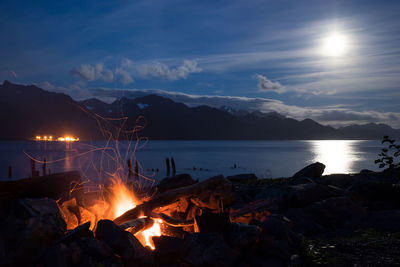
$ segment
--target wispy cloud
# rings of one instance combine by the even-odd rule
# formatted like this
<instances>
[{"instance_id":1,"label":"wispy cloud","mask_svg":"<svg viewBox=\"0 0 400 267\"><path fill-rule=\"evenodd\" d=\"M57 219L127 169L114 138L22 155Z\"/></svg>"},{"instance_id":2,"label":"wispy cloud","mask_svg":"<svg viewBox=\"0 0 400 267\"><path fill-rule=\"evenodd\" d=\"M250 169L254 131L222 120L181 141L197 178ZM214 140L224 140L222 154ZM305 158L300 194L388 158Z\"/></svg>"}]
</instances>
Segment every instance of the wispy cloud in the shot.
<instances>
[{"instance_id":1,"label":"wispy cloud","mask_svg":"<svg viewBox=\"0 0 400 267\"><path fill-rule=\"evenodd\" d=\"M186 79L191 73L197 73L203 71L198 65L197 60L184 60L182 65L175 68L170 68L165 64L161 62L156 62L151 64L147 64L139 65L137 69L140 75L144 77L150 77L161 78L165 79L170 80Z\"/></svg>"},{"instance_id":2,"label":"wispy cloud","mask_svg":"<svg viewBox=\"0 0 400 267\"><path fill-rule=\"evenodd\" d=\"M102 80L106 82L110 82L114 80L114 76L113 72L109 69L105 68L103 63L98 63L94 65L88 64L82 64L77 67L76 67L71 70L71 74L76 77L80 79L85 81L89 81Z\"/></svg>"}]
</instances>

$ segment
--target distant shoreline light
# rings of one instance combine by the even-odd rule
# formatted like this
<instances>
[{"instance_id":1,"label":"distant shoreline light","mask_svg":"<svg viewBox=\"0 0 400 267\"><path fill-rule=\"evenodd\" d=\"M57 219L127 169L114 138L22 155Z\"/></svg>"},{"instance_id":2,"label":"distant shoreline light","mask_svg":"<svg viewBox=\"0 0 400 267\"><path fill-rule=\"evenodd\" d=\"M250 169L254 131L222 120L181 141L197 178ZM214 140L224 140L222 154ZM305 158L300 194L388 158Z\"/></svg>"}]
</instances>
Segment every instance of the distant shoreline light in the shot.
<instances>
[{"instance_id":1,"label":"distant shoreline light","mask_svg":"<svg viewBox=\"0 0 400 267\"><path fill-rule=\"evenodd\" d=\"M49 135L50 136L44 135L46 136L39 136L38 134L35 138L36 141L50 141L67 142L72 142L79 141L79 138L74 137L70 136L67 136L55 138L53 136Z\"/></svg>"}]
</instances>

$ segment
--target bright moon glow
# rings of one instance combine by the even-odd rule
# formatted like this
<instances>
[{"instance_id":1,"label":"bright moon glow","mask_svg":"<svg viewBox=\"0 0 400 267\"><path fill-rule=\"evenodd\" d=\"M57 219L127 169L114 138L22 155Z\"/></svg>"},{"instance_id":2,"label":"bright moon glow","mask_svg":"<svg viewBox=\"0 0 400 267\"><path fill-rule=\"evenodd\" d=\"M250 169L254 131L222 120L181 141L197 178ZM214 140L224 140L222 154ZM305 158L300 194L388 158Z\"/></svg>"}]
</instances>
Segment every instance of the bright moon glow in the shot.
<instances>
[{"instance_id":1,"label":"bright moon glow","mask_svg":"<svg viewBox=\"0 0 400 267\"><path fill-rule=\"evenodd\" d=\"M337 33L332 33L323 40L323 53L328 56L337 57L342 55L346 52L347 48L347 39L344 35Z\"/></svg>"}]
</instances>

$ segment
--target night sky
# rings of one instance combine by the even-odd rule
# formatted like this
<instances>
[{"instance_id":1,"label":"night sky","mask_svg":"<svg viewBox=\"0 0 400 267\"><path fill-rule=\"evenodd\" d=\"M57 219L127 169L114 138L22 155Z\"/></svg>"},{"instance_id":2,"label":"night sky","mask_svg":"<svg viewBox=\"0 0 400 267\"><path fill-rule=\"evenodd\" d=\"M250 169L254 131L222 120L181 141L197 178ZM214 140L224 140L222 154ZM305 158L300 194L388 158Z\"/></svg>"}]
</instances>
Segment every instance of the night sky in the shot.
<instances>
[{"instance_id":1,"label":"night sky","mask_svg":"<svg viewBox=\"0 0 400 267\"><path fill-rule=\"evenodd\" d=\"M95 97L111 102L116 97L141 95L145 92L154 92L191 105L206 104L217 107L228 106L238 109L273 111L298 119L311 118L321 123L336 126L371 122L384 123L400 129L400 1L331 1L327 0L309 1L172 1L168 0L116 1L34 1L2 0L0 4L0 79L22 84L35 84L47 90L66 93L78 100Z\"/></svg>"}]
</instances>

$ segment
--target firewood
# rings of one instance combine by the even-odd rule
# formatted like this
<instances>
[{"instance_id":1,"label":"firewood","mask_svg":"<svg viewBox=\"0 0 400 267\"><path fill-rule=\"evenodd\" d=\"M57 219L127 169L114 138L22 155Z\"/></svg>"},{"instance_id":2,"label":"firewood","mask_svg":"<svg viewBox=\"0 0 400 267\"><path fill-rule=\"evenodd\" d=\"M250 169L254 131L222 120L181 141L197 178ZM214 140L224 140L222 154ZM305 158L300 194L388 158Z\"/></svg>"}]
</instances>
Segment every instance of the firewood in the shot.
<instances>
[{"instance_id":1,"label":"firewood","mask_svg":"<svg viewBox=\"0 0 400 267\"><path fill-rule=\"evenodd\" d=\"M145 230L149 228L154 224L154 220L152 218L147 217L143 217L128 221L118 226L124 230L130 228L129 231L130 232L133 234L135 234L140 231Z\"/></svg>"},{"instance_id":2,"label":"firewood","mask_svg":"<svg viewBox=\"0 0 400 267\"><path fill-rule=\"evenodd\" d=\"M151 212L151 217L153 218L162 219L165 224L175 227L180 227L193 226L194 224L194 220L181 220L174 218L162 213L159 213Z\"/></svg>"},{"instance_id":3,"label":"firewood","mask_svg":"<svg viewBox=\"0 0 400 267\"><path fill-rule=\"evenodd\" d=\"M231 182L222 176L216 176L195 184L179 188L172 189L162 193L156 194L153 198L148 201L143 203L128 211L123 214L115 219L114 222L119 225L126 222L137 218L142 215L151 216L151 212L156 208L168 205L178 200L183 197L187 198L198 195L202 192L207 190L211 193L214 188L224 188L224 190L230 191L231 187Z\"/></svg>"}]
</instances>

